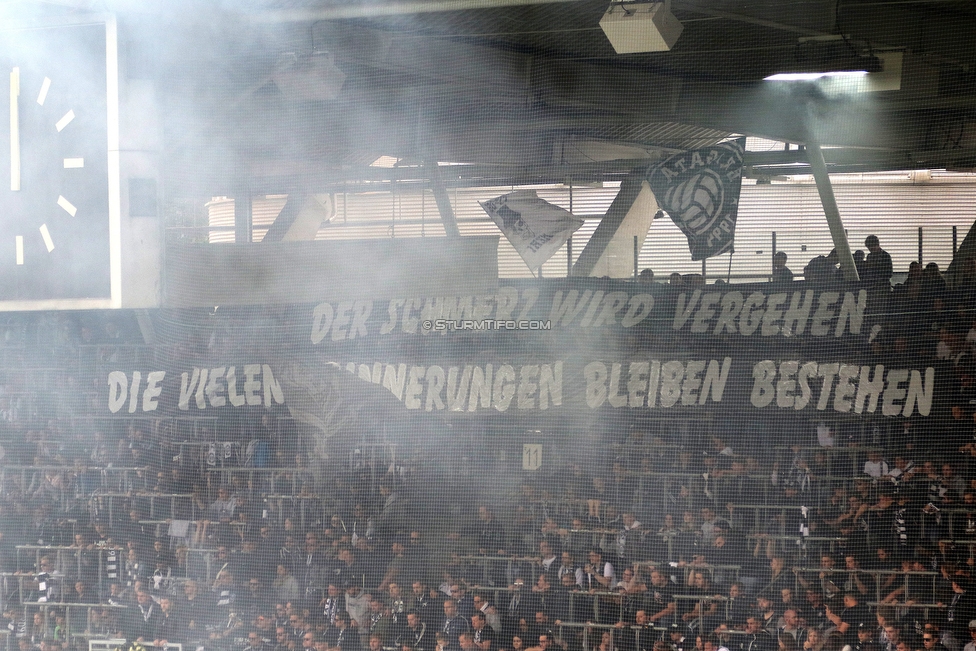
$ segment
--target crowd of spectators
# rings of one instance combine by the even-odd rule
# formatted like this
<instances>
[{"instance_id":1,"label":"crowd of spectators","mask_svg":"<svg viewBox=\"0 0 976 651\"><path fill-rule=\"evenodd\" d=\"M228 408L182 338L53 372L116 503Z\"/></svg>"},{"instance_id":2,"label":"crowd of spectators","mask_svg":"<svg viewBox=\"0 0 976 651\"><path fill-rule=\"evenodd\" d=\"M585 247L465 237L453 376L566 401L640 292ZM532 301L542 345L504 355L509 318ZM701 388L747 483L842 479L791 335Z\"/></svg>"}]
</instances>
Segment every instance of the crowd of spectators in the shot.
<instances>
[{"instance_id":1,"label":"crowd of spectators","mask_svg":"<svg viewBox=\"0 0 976 651\"><path fill-rule=\"evenodd\" d=\"M252 485L216 484L207 498L206 476L176 467L130 497L130 513L114 522L88 511L64 511L62 490L90 504L99 498L74 490L86 471L65 472L44 491L40 485L57 475L38 471L25 491L14 479L5 479L0 554L4 576L4 614L11 639L26 651L37 644L77 646L68 632L141 641L144 645L174 643L225 649L269 650L382 648L448 650L549 648L649 649L662 642L689 651L696 644L764 651L794 644L818 651L832 645L916 650L932 634L948 649L961 649L976 613L976 589L969 581L974 558L964 540L976 535L976 484L963 457L921 449L910 439L889 458L882 449L793 446L769 469L750 452L713 437L704 451L644 437L634 429L606 477L574 464L542 481L519 484L517 506L471 503L471 520L436 532L420 517L407 526L379 524L411 475L385 475L375 496L359 473L336 478L317 510L300 519L289 511L279 527ZM148 493L174 491L171 482L193 482L201 503L195 519L148 521L138 506ZM748 505L772 490L758 528ZM849 474L828 492L819 484ZM860 472L844 471L856 457Z\"/></svg>"},{"instance_id":2,"label":"crowd of spectators","mask_svg":"<svg viewBox=\"0 0 976 651\"><path fill-rule=\"evenodd\" d=\"M964 282L949 290L936 270L915 269L887 296L894 324L881 340L912 355L943 363L959 396L953 431L922 430L913 420L873 439L846 439L828 422L778 451L716 435L687 440L674 433L632 428L606 464L571 462L528 482L513 477L504 496L479 491L476 477L455 479L462 502L458 518L434 517L452 497L420 484L410 467L423 464L422 455L401 465L331 466L328 477L314 476L299 445L272 437L273 421L262 422L273 465L292 469L224 475L167 444L168 430L151 419L119 431L73 432L56 418L39 423L12 412L5 416L4 465L11 470L0 477L0 593L9 649L49 651L83 648L89 638L123 638L146 647L172 644L224 651L546 651L551 648L638 651L963 651L976 650L976 444L973 407L974 293ZM866 283L888 281L877 239L867 238ZM778 258L773 283L793 282L784 257ZM265 466L242 454L240 465Z\"/></svg>"}]
</instances>

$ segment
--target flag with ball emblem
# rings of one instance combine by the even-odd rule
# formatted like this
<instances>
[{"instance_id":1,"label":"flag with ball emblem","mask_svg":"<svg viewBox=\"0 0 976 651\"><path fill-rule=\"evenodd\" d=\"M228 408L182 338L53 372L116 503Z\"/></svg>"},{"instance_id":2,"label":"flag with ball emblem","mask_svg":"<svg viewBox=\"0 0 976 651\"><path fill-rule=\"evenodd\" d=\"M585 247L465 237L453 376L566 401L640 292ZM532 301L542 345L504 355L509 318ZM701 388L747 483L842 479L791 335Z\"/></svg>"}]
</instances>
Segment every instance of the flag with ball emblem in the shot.
<instances>
[{"instance_id":1,"label":"flag with ball emblem","mask_svg":"<svg viewBox=\"0 0 976 651\"><path fill-rule=\"evenodd\" d=\"M745 137L694 150L676 154L648 168L646 178L660 206L687 237L692 259L698 260L733 251L734 235L741 184Z\"/></svg>"}]
</instances>

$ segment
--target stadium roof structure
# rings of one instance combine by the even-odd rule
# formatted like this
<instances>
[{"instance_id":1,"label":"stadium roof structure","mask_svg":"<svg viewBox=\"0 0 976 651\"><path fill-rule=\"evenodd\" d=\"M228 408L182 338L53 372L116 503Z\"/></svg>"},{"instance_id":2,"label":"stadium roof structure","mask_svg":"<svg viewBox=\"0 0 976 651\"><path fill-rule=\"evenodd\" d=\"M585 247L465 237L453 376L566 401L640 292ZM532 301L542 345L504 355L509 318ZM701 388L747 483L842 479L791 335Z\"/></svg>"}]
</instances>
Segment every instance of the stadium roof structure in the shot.
<instances>
[{"instance_id":1,"label":"stadium roof structure","mask_svg":"<svg viewBox=\"0 0 976 651\"><path fill-rule=\"evenodd\" d=\"M931 168L964 169L976 168L976 6L969 2L930 0L672 0L671 9L685 29L671 51L618 56L599 25L609 0L351 0L264 0L144 2L132 0L62 0L15 3L16 11L51 14L95 9L118 13L127 76L153 79L165 137L161 171L168 194L231 195L243 185L256 193L286 192L300 186L323 192L336 185L430 177L432 161L461 163L445 175L448 183L491 185L618 178L639 162L743 133L798 144L814 139L827 147L827 164L835 171ZM890 90L849 93L843 86L763 82L773 72L840 56L881 58ZM747 160L754 176L803 166L804 153L794 150L757 154ZM398 161L392 168L369 165L383 155Z\"/></svg>"},{"instance_id":2,"label":"stadium roof structure","mask_svg":"<svg viewBox=\"0 0 976 651\"><path fill-rule=\"evenodd\" d=\"M670 51L618 54L600 25L610 0L172 0L22 0L0 7L0 18L42 24L102 11L118 17L123 128L160 133L153 163L168 211L181 200L270 195L308 196L421 187L434 192L447 236L459 234L446 189L473 186L507 187L559 183L585 184L624 180L632 171L678 152L746 134L789 144L778 150L745 153L745 175L758 179L810 172L806 145L816 143L829 172L935 169L976 170L976 4L950 0L669 0L665 6L683 27ZM809 82L768 82L772 73L837 69L862 64L873 73L854 79L830 78ZM280 241L300 208L299 202L278 216L263 241ZM234 230L250 233L250 213ZM131 102L140 81L142 104Z\"/></svg>"}]
</instances>

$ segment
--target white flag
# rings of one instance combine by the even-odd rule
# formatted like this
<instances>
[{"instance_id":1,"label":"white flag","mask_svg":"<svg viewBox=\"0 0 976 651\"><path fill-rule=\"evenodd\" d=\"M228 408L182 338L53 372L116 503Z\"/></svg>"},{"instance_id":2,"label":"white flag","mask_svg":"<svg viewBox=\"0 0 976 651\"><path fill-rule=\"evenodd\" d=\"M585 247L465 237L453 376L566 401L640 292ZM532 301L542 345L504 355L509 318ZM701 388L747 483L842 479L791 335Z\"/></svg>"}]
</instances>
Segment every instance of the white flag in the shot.
<instances>
[{"instance_id":1,"label":"white flag","mask_svg":"<svg viewBox=\"0 0 976 651\"><path fill-rule=\"evenodd\" d=\"M584 222L568 211L539 198L535 191L520 190L493 199L480 204L519 253L529 268L534 271L549 259Z\"/></svg>"}]
</instances>

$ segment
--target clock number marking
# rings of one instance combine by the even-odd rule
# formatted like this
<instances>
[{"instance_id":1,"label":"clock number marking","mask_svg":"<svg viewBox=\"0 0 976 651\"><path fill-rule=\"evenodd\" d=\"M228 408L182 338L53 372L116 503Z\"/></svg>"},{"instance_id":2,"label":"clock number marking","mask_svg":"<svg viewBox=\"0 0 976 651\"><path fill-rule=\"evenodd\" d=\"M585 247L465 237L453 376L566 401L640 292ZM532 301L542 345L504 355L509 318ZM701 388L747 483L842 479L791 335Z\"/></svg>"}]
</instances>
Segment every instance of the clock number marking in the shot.
<instances>
[{"instance_id":1,"label":"clock number marking","mask_svg":"<svg viewBox=\"0 0 976 651\"><path fill-rule=\"evenodd\" d=\"M57 205L59 206L72 217L76 216L77 209L72 203L62 196L60 194L57 201Z\"/></svg>"},{"instance_id":2,"label":"clock number marking","mask_svg":"<svg viewBox=\"0 0 976 651\"><path fill-rule=\"evenodd\" d=\"M63 162L64 169L79 169L84 167L84 159L80 157L75 158L65 158Z\"/></svg>"},{"instance_id":3,"label":"clock number marking","mask_svg":"<svg viewBox=\"0 0 976 651\"><path fill-rule=\"evenodd\" d=\"M49 77L45 77L42 83L37 99L37 103L42 106L43 106L46 100L47 95L51 85L51 81Z\"/></svg>"},{"instance_id":4,"label":"clock number marking","mask_svg":"<svg viewBox=\"0 0 976 651\"><path fill-rule=\"evenodd\" d=\"M10 145L11 167L11 191L21 191L21 167L19 121L20 72L19 67L14 67L10 74Z\"/></svg>"},{"instance_id":5,"label":"clock number marking","mask_svg":"<svg viewBox=\"0 0 976 651\"><path fill-rule=\"evenodd\" d=\"M55 247L52 239L50 233L46 224L42 224L39 228L40 233L44 241L46 248L49 253L53 251Z\"/></svg>"},{"instance_id":6,"label":"clock number marking","mask_svg":"<svg viewBox=\"0 0 976 651\"><path fill-rule=\"evenodd\" d=\"M69 110L55 125L58 132L61 132L75 117L73 110Z\"/></svg>"},{"instance_id":7,"label":"clock number marking","mask_svg":"<svg viewBox=\"0 0 976 651\"><path fill-rule=\"evenodd\" d=\"M20 266L24 265L24 240L22 235L16 235L15 238L15 246L16 264Z\"/></svg>"}]
</instances>

